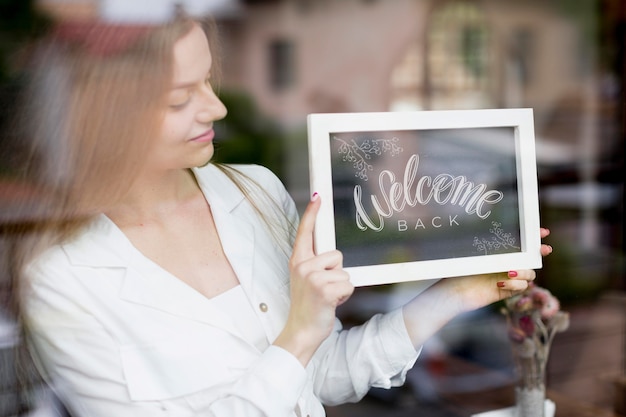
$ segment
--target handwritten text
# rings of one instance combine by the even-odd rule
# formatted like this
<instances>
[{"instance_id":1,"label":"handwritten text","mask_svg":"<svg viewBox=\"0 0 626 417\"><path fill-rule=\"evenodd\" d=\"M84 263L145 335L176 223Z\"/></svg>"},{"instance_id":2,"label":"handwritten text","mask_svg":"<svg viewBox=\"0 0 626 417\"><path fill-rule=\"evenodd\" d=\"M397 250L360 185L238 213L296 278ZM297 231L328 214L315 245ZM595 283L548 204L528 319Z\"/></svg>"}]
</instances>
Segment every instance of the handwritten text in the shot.
<instances>
[{"instance_id":1,"label":"handwritten text","mask_svg":"<svg viewBox=\"0 0 626 417\"><path fill-rule=\"evenodd\" d=\"M395 213L400 213L408 206L425 205L432 201L441 206L448 204L461 206L467 214L474 214L482 219L488 218L491 213L489 206L496 204L503 199L503 192L496 190L488 190L486 184L475 184L462 175L454 176L447 174L440 174L435 177L427 176L417 177L419 165L419 155L414 154L409 159L406 165L402 182L396 180L395 174L388 170L383 170L379 175L378 184L382 200L374 195L370 196L373 212L369 214L363 204L363 191L360 185L355 185L353 195L356 211L356 226L361 230L371 229L375 231L381 231L384 227L384 219L390 217Z\"/></svg>"}]
</instances>

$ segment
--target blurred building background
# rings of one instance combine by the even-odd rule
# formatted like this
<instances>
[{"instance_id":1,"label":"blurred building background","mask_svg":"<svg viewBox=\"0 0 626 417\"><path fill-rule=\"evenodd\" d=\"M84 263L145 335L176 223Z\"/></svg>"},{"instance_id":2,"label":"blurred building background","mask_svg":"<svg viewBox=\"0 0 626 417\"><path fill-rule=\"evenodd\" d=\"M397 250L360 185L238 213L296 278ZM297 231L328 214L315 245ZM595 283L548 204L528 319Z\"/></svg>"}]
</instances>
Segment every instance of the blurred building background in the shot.
<instances>
[{"instance_id":1,"label":"blurred building background","mask_svg":"<svg viewBox=\"0 0 626 417\"><path fill-rule=\"evenodd\" d=\"M143 22L158 18L177 3L194 14L211 14L220 25L222 78L220 93L230 112L219 128L217 158L227 162L263 163L279 174L301 208L309 197L306 117L308 113L530 107L534 110L542 224L553 232L547 240L555 249L538 275L538 283L552 291L572 315L571 330L557 337L548 371L549 396L557 401L557 416L615 416L624 411L626 363L626 275L624 269L624 143L626 136L626 2L622 0L190 0L132 0L0 0L0 68L3 116L10 111L20 61L11 52L47 22L102 19ZM404 388L387 391L373 390L361 404L328 408L329 416L462 416L512 404L511 366L503 320L495 305L452 322L428 345ZM340 312L347 325L360 322L373 313L390 309L415 292L411 284L360 288ZM7 404L4 415L10 415L15 393L11 391L10 352L0 361L0 404ZM9 161L0 161L0 210L9 206L13 186ZM10 149L13 145L5 132L0 131L0 147ZM6 332L5 353L11 350L10 332ZM1 233L10 233L10 227L0 227Z\"/></svg>"}]
</instances>

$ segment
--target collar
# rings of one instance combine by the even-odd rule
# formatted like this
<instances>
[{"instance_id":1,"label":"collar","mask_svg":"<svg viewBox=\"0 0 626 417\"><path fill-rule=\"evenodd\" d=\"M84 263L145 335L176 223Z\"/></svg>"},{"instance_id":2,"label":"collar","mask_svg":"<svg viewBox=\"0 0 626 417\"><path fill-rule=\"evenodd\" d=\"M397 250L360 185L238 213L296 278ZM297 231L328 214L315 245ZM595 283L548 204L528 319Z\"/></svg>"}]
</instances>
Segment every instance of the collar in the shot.
<instances>
[{"instance_id":1,"label":"collar","mask_svg":"<svg viewBox=\"0 0 626 417\"><path fill-rule=\"evenodd\" d=\"M135 249L124 233L104 214L99 214L91 221L77 237L61 246L72 264L78 266L115 267L128 267ZM211 163L206 166L192 169L201 190L212 209L217 212L230 213L246 198L235 184L218 168Z\"/></svg>"}]
</instances>

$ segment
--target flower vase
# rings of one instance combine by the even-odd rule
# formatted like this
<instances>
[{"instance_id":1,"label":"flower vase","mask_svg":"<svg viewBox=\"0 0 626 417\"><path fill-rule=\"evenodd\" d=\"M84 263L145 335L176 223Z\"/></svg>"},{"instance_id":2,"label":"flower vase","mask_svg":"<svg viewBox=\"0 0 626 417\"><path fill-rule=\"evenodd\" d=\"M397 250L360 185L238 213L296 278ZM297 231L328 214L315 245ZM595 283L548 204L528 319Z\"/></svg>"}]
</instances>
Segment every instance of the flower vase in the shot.
<instances>
[{"instance_id":1,"label":"flower vase","mask_svg":"<svg viewBox=\"0 0 626 417\"><path fill-rule=\"evenodd\" d=\"M534 354L528 355L529 352L516 352L519 350L514 348L514 359L516 364L517 380L515 387L515 399L516 403L515 410L515 417L544 417L544 403L546 398L545 387L545 367L541 365L541 360Z\"/></svg>"},{"instance_id":2,"label":"flower vase","mask_svg":"<svg viewBox=\"0 0 626 417\"><path fill-rule=\"evenodd\" d=\"M564 331L569 327L569 316L566 312L560 311L560 303L549 291L531 284L527 290L506 300L503 312L507 318L509 337L511 341L513 356L517 378L517 383L515 389L516 400L515 417L544 417L544 411L546 396L546 368L553 339L556 333Z\"/></svg>"}]
</instances>

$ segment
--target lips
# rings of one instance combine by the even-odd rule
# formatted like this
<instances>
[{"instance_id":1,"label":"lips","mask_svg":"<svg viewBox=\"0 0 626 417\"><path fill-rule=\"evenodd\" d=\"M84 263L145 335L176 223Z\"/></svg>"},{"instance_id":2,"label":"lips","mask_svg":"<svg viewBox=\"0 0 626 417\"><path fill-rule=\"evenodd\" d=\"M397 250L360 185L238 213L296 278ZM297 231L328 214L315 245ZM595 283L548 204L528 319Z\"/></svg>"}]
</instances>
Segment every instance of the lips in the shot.
<instances>
[{"instance_id":1,"label":"lips","mask_svg":"<svg viewBox=\"0 0 626 417\"><path fill-rule=\"evenodd\" d=\"M201 142L208 142L212 141L215 135L215 133L213 129L209 129L209 130L197 136L190 139L189 141L194 142L200 143Z\"/></svg>"}]
</instances>

